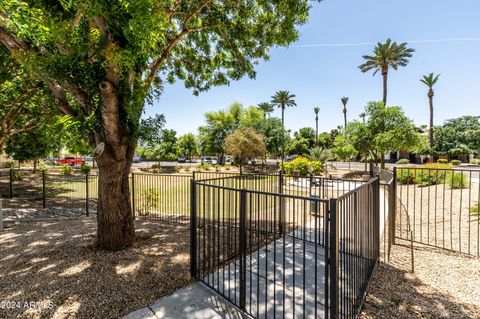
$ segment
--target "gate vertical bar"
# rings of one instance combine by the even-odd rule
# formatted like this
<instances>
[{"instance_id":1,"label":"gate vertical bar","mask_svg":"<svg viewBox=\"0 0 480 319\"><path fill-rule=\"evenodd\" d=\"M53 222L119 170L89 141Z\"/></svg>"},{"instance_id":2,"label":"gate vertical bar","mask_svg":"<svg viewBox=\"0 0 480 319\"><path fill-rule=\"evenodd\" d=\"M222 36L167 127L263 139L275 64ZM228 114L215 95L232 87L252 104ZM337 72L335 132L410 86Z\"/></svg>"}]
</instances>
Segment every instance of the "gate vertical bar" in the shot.
<instances>
[{"instance_id":1,"label":"gate vertical bar","mask_svg":"<svg viewBox=\"0 0 480 319\"><path fill-rule=\"evenodd\" d=\"M13 198L13 177L14 169L12 169L14 168L10 169L9 174L9 197L12 198Z\"/></svg>"},{"instance_id":2,"label":"gate vertical bar","mask_svg":"<svg viewBox=\"0 0 480 319\"><path fill-rule=\"evenodd\" d=\"M136 219L135 204L135 176L133 172L131 174L132 181L131 185L132 189L132 208L133 218Z\"/></svg>"},{"instance_id":3,"label":"gate vertical bar","mask_svg":"<svg viewBox=\"0 0 480 319\"><path fill-rule=\"evenodd\" d=\"M190 271L192 279L197 277L197 255L196 257L197 249L197 243L196 238L197 240L196 218L197 214L196 213L196 187L195 180L192 178L190 181Z\"/></svg>"},{"instance_id":4,"label":"gate vertical bar","mask_svg":"<svg viewBox=\"0 0 480 319\"><path fill-rule=\"evenodd\" d=\"M89 176L88 172L85 176L86 188L85 186L86 196L86 204L85 202L86 208L86 215L88 218L89 214Z\"/></svg>"},{"instance_id":5,"label":"gate vertical bar","mask_svg":"<svg viewBox=\"0 0 480 319\"><path fill-rule=\"evenodd\" d=\"M240 258L239 277L240 291L239 298L240 296L239 305L240 309L246 310L246 251L247 245L246 222L246 208L247 194L246 190L242 189L240 193L240 227L239 240Z\"/></svg>"},{"instance_id":6,"label":"gate vertical bar","mask_svg":"<svg viewBox=\"0 0 480 319\"><path fill-rule=\"evenodd\" d=\"M330 199L329 206L330 225L329 230L329 265L329 286L330 290L329 295L329 310L331 319L335 319L339 318L339 307L340 309L339 300L339 242L339 226L337 204L337 199Z\"/></svg>"},{"instance_id":7,"label":"gate vertical bar","mask_svg":"<svg viewBox=\"0 0 480 319\"><path fill-rule=\"evenodd\" d=\"M42 172L42 207L45 208L46 208L46 174L44 170Z\"/></svg>"},{"instance_id":8,"label":"gate vertical bar","mask_svg":"<svg viewBox=\"0 0 480 319\"><path fill-rule=\"evenodd\" d=\"M391 212L393 213L392 220L392 226L391 224L392 229L391 242L393 246L395 243L396 220L397 206L397 169L395 166L393 169L393 177L392 181L393 187L392 185L393 193L392 191L393 203L393 208Z\"/></svg>"},{"instance_id":9,"label":"gate vertical bar","mask_svg":"<svg viewBox=\"0 0 480 319\"><path fill-rule=\"evenodd\" d=\"M280 237L283 233L284 229L284 197L282 196L280 196L279 201L280 199L279 206L280 204L279 224L279 233ZM279 175L279 193L282 194L283 194L283 167L282 165L282 170L280 170Z\"/></svg>"}]
</instances>

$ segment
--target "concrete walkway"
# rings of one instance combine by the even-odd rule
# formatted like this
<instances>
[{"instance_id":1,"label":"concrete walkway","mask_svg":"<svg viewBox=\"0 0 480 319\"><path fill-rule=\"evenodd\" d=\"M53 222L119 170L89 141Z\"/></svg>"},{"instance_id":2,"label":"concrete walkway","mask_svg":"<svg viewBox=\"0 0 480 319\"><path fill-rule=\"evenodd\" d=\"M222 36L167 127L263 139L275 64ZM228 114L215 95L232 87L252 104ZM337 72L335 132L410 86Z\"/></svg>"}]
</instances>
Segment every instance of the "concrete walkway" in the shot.
<instances>
[{"instance_id":1,"label":"concrete walkway","mask_svg":"<svg viewBox=\"0 0 480 319\"><path fill-rule=\"evenodd\" d=\"M247 312L258 318L324 318L325 290L325 248L290 236L285 236L247 256L246 282ZM161 298L151 305L127 315L123 319L151 319L155 318L190 319L208 319L225 318L229 319L248 318L243 313L227 301L200 283L195 283L187 287L181 289L171 295ZM203 279L209 286L213 287L236 304L239 297L239 266L238 260L221 268ZM380 233L384 232L384 224L388 210L388 204L381 189L380 194ZM315 225L313 221L289 234L298 236L299 231L307 238L314 238ZM348 285L351 281L346 278L340 278L340 285ZM347 260L357 263L354 256L339 257ZM318 225L323 224L323 219L318 219ZM342 289L352 289L346 286Z\"/></svg>"},{"instance_id":2,"label":"concrete walkway","mask_svg":"<svg viewBox=\"0 0 480 319\"><path fill-rule=\"evenodd\" d=\"M244 314L224 299L198 282L184 288L177 290L174 294L162 298L158 300L153 304L124 316L123 319L155 319L159 318L166 319L240 319L247 318Z\"/></svg>"}]
</instances>

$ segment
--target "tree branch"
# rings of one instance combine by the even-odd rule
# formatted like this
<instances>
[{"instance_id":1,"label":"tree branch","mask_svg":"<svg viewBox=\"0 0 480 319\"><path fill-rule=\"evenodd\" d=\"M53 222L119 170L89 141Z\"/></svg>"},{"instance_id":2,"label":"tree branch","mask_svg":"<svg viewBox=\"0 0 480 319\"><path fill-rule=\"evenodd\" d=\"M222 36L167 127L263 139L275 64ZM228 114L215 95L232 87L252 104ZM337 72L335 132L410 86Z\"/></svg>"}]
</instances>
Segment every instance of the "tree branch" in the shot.
<instances>
[{"instance_id":1,"label":"tree branch","mask_svg":"<svg viewBox=\"0 0 480 319\"><path fill-rule=\"evenodd\" d=\"M190 28L187 27L189 22L203 10L212 0L203 0L198 7L187 16L183 24L183 30L178 34L165 46L161 55L156 61L151 69L146 81L147 85L150 86L158 71L166 60L168 59L172 50L179 41L185 36L192 32L199 31L208 28L212 26L202 26Z\"/></svg>"}]
</instances>

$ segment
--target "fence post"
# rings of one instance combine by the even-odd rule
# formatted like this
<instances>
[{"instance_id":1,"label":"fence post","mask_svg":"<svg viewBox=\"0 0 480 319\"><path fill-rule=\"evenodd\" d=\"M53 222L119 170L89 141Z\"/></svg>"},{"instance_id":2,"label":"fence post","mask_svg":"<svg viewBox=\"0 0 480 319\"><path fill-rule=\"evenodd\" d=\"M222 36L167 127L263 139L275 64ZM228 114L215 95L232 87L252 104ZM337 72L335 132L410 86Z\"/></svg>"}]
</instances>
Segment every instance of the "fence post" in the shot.
<instances>
[{"instance_id":1,"label":"fence post","mask_svg":"<svg viewBox=\"0 0 480 319\"><path fill-rule=\"evenodd\" d=\"M44 170L42 172L42 205L43 208L46 208L46 174Z\"/></svg>"},{"instance_id":2,"label":"fence post","mask_svg":"<svg viewBox=\"0 0 480 319\"><path fill-rule=\"evenodd\" d=\"M397 189L397 169L395 166L393 169L392 190L392 209L390 212L392 213L391 226L391 234L392 232L391 238L391 242L393 246L395 243L395 235L396 219L397 193L396 195Z\"/></svg>"},{"instance_id":3,"label":"fence post","mask_svg":"<svg viewBox=\"0 0 480 319\"><path fill-rule=\"evenodd\" d=\"M280 209L279 218L279 235L282 235L284 230L283 218L284 214L284 198L283 196L279 196L279 205ZM283 172L284 171L280 170L279 175L279 193L282 194L283 194Z\"/></svg>"},{"instance_id":4,"label":"fence post","mask_svg":"<svg viewBox=\"0 0 480 319\"><path fill-rule=\"evenodd\" d=\"M190 272L192 279L197 277L197 257L196 255L197 251L197 247L196 234L197 236L196 221L196 187L195 180L193 177L190 181Z\"/></svg>"},{"instance_id":5,"label":"fence post","mask_svg":"<svg viewBox=\"0 0 480 319\"><path fill-rule=\"evenodd\" d=\"M135 202L135 181L134 174L132 171L131 175L132 181L132 192L131 190L132 198L132 211L134 220L136 219Z\"/></svg>"},{"instance_id":6,"label":"fence post","mask_svg":"<svg viewBox=\"0 0 480 319\"><path fill-rule=\"evenodd\" d=\"M193 180L196 180L196 173L194 170L192 173L193 178L192 176Z\"/></svg>"},{"instance_id":7,"label":"fence post","mask_svg":"<svg viewBox=\"0 0 480 319\"><path fill-rule=\"evenodd\" d=\"M11 168L9 174L9 197L12 198L13 198L13 176L14 170L15 169Z\"/></svg>"},{"instance_id":8,"label":"fence post","mask_svg":"<svg viewBox=\"0 0 480 319\"><path fill-rule=\"evenodd\" d=\"M246 195L247 193L245 189L242 189L240 193L240 224L239 237L240 259L240 264L239 271L240 279L239 277L240 287L239 309L246 310L246 249L247 244L246 223L246 210L247 202L246 204L247 197Z\"/></svg>"},{"instance_id":9,"label":"fence post","mask_svg":"<svg viewBox=\"0 0 480 319\"><path fill-rule=\"evenodd\" d=\"M329 256L328 260L329 266L329 289L330 287L329 296L329 311L331 319L335 319L339 318L339 256L339 240L338 235L339 227L337 205L337 199L330 199L329 202L329 227Z\"/></svg>"},{"instance_id":10,"label":"fence post","mask_svg":"<svg viewBox=\"0 0 480 319\"><path fill-rule=\"evenodd\" d=\"M86 215L88 218L89 214L89 175L87 172L85 175L86 189L85 187L86 193Z\"/></svg>"}]
</instances>

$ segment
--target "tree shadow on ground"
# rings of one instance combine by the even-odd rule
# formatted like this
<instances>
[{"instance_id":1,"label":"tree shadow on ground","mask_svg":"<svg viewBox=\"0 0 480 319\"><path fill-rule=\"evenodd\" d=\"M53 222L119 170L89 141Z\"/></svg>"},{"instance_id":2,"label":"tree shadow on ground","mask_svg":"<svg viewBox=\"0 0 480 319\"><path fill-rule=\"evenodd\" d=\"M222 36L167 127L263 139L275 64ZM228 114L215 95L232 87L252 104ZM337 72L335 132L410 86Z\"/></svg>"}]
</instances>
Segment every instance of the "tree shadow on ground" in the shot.
<instances>
[{"instance_id":1,"label":"tree shadow on ground","mask_svg":"<svg viewBox=\"0 0 480 319\"><path fill-rule=\"evenodd\" d=\"M409 257L409 246L394 245L390 263L380 263L376 269L369 287L366 301L361 313L360 318L460 318L480 318L480 306L465 302L447 293L443 292L420 280L416 274L411 272L411 260ZM431 268L440 266L432 263ZM445 258L451 258L452 256L445 255ZM420 250L424 250L423 246Z\"/></svg>"},{"instance_id":2,"label":"tree shadow on ground","mask_svg":"<svg viewBox=\"0 0 480 319\"><path fill-rule=\"evenodd\" d=\"M5 302L18 302L19 306L8 309L0 308L0 318L117 318L143 307L191 282L189 274L189 230L186 226L162 225L158 222L136 221L137 239L133 247L120 252L109 252L95 248L96 224L95 218L81 218L81 219L23 222L14 225L0 234L0 301ZM25 307L25 302L37 302L37 309Z\"/></svg>"}]
</instances>

